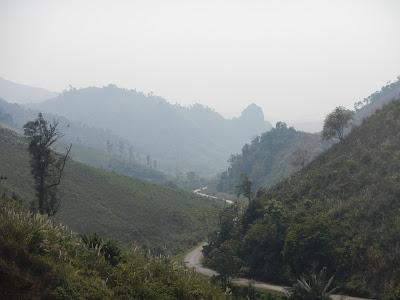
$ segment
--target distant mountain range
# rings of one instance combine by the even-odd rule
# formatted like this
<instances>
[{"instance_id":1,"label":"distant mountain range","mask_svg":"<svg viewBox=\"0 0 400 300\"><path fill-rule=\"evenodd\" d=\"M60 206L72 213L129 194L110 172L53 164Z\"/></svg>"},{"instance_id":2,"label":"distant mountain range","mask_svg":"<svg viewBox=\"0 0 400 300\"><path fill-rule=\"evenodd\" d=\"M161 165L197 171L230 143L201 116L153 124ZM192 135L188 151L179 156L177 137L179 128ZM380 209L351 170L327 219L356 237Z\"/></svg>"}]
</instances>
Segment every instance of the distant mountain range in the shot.
<instances>
[{"instance_id":1,"label":"distant mountain range","mask_svg":"<svg viewBox=\"0 0 400 300\"><path fill-rule=\"evenodd\" d=\"M49 91L45 89L41 88L33 87L26 85L16 83L5 79L0 77L0 98L7 99L9 102L22 104L40 102L57 96L57 93Z\"/></svg>"},{"instance_id":2,"label":"distant mountain range","mask_svg":"<svg viewBox=\"0 0 400 300\"><path fill-rule=\"evenodd\" d=\"M156 162L160 169L170 174L192 171L204 176L212 175L224 169L230 154L239 150L246 141L271 128L271 124L264 120L263 110L254 103L247 107L238 118L226 119L216 112L209 108L198 104L188 107L171 104L161 97L149 95L133 90L122 89L114 85L109 85L105 87L91 87L80 89L72 89L44 102L28 105L33 109L63 116L75 122L80 122L92 127L108 129L117 135L127 140L141 153Z\"/></svg>"}]
</instances>

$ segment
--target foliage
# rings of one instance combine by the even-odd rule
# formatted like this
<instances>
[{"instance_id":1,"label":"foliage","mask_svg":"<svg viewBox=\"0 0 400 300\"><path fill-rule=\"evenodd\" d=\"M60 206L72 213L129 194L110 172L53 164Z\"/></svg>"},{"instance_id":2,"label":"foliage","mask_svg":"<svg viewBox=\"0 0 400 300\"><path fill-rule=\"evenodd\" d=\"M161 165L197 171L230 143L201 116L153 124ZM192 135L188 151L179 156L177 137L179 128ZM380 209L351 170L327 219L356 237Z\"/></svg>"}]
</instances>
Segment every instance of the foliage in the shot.
<instances>
[{"instance_id":1,"label":"foliage","mask_svg":"<svg viewBox=\"0 0 400 300\"><path fill-rule=\"evenodd\" d=\"M329 140L333 138L338 138L341 142L344 137L344 131L349 125L349 123L353 117L354 112L343 107L339 106L332 112L326 116L324 123L322 134L322 138L325 140Z\"/></svg>"},{"instance_id":2,"label":"foliage","mask_svg":"<svg viewBox=\"0 0 400 300\"><path fill-rule=\"evenodd\" d=\"M82 242L90 249L94 249L98 251L98 253L103 255L106 260L112 265L115 266L120 262L121 258L121 250L119 246L114 242L110 241L105 241L95 233L94 234L86 235L81 235Z\"/></svg>"},{"instance_id":3,"label":"foliage","mask_svg":"<svg viewBox=\"0 0 400 300\"><path fill-rule=\"evenodd\" d=\"M212 236L209 253L227 241L233 241L238 243L236 255L242 260L241 270L246 270L248 276L262 280L283 281L290 285L302 273L326 266L330 273L334 274L339 288L346 293L381 299L394 299L400 287L400 242L398 236L400 230L399 203L400 195L400 99L388 104L367 119L358 127L354 127L341 143L336 144L298 172L284 179L273 187L259 192L257 197L251 202L239 221L222 235L220 230ZM212 265L212 260L205 252L205 263Z\"/></svg>"},{"instance_id":4,"label":"foliage","mask_svg":"<svg viewBox=\"0 0 400 300\"><path fill-rule=\"evenodd\" d=\"M216 189L220 192L224 192L235 193L235 187L242 182L242 174L246 174L253 185L254 191L262 187L267 187L274 184L284 177L294 172L298 171L300 167L303 167L329 145L322 142L319 135L297 131L292 127L288 127L284 122L278 122L275 128L253 139L250 144L244 145L240 154L232 155L229 160L229 168L219 176L218 183ZM294 157L299 154L299 148L304 156L301 163L296 157L296 163L293 162Z\"/></svg>"},{"instance_id":5,"label":"foliage","mask_svg":"<svg viewBox=\"0 0 400 300\"><path fill-rule=\"evenodd\" d=\"M193 246L206 237L208 232L213 229L217 222L217 212L222 204L214 200L198 197L190 193L142 181L86 166L71 159L66 166L62 184L59 188L60 195L64 200L56 218L69 226L76 232L83 234L96 232L102 237L124 243L134 241L143 247L154 249L173 254L183 251ZM29 156L26 141L14 132L0 127L0 173L9 177L3 184L10 194L14 192L27 203L32 199L34 183L30 174Z\"/></svg>"},{"instance_id":6,"label":"foliage","mask_svg":"<svg viewBox=\"0 0 400 300\"><path fill-rule=\"evenodd\" d=\"M298 279L296 284L291 288L289 290L289 300L330 300L330 297L336 289L331 287L334 277L327 278L327 269L323 268L318 274L313 274L305 278Z\"/></svg>"},{"instance_id":7,"label":"foliage","mask_svg":"<svg viewBox=\"0 0 400 300\"><path fill-rule=\"evenodd\" d=\"M40 112L36 120L27 122L24 126L24 134L29 140L29 144L28 149L31 156L30 165L35 184L34 186L36 191L38 210L40 214L47 214L49 217L55 215L60 206L60 200L57 191L57 187L60 183L63 173L66 161L70 152L71 146L67 149L66 154L61 157L57 157L56 153L52 150L52 146L57 142L61 135L58 130L58 124L55 120L51 125L44 118Z\"/></svg>"},{"instance_id":8,"label":"foliage","mask_svg":"<svg viewBox=\"0 0 400 300\"><path fill-rule=\"evenodd\" d=\"M335 257L334 252L334 248L330 236L328 227L324 223L312 221L292 225L287 232L283 252L284 259L291 272L298 275L312 271L312 269L319 269L327 267L331 270L334 266L334 261Z\"/></svg>"},{"instance_id":9,"label":"foliage","mask_svg":"<svg viewBox=\"0 0 400 300\"><path fill-rule=\"evenodd\" d=\"M5 299L157 299L223 299L227 298L218 288L210 284L207 280L167 258L162 256L155 257L137 247L120 248L120 255L121 259L118 264L110 264L103 255L99 255L98 249L89 247L78 237L63 225L54 223L44 216L25 213L14 201L3 198L0 202L0 298Z\"/></svg>"},{"instance_id":10,"label":"foliage","mask_svg":"<svg viewBox=\"0 0 400 300\"><path fill-rule=\"evenodd\" d=\"M242 195L247 198L249 202L251 201L253 194L252 186L252 182L251 182L246 174L242 174L242 179L241 183L236 186L236 193L237 197L240 197Z\"/></svg>"}]
</instances>

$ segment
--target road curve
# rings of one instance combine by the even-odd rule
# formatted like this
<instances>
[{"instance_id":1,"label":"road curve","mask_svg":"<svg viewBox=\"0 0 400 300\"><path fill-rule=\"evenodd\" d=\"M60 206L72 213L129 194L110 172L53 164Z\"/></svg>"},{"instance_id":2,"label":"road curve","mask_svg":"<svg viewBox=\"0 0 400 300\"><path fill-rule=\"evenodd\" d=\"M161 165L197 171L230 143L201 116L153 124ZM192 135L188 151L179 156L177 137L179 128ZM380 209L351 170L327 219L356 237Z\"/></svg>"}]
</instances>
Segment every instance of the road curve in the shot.
<instances>
[{"instance_id":1,"label":"road curve","mask_svg":"<svg viewBox=\"0 0 400 300\"><path fill-rule=\"evenodd\" d=\"M212 199L219 200L223 201L228 204L233 204L233 202L232 200L224 199L214 196L212 196L201 192L207 189L207 186L206 186L198 189L196 189L193 192L193 193L199 196Z\"/></svg>"},{"instance_id":2,"label":"road curve","mask_svg":"<svg viewBox=\"0 0 400 300\"><path fill-rule=\"evenodd\" d=\"M211 277L218 274L216 271L209 268L203 266L202 263L203 256L202 251L203 247L208 243L203 242L198 246L185 255L184 259L184 263L186 267L192 269L196 272L206 276ZM287 291L287 287L270 284L263 282L255 281L250 279L244 278L236 278L232 280L232 283L238 286L247 286L250 284L256 288L262 289L279 292L283 293ZM333 295L331 300L368 300L370 299L338 295Z\"/></svg>"}]
</instances>

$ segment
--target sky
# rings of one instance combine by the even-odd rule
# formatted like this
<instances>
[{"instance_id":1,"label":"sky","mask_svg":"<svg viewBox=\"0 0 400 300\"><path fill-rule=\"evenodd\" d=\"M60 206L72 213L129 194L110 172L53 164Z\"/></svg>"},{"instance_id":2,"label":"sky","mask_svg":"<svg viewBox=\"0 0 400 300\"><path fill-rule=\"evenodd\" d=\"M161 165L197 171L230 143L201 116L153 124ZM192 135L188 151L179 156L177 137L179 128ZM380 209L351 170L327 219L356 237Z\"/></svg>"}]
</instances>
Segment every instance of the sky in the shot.
<instances>
[{"instance_id":1,"label":"sky","mask_svg":"<svg viewBox=\"0 0 400 300\"><path fill-rule=\"evenodd\" d=\"M59 92L71 85L75 87L102 86L111 83L127 88L132 88L162 96L171 102L189 105L197 102L207 105L227 117L237 116L249 103L255 103L262 107L267 119L275 122L280 120L301 126L321 120L336 106L343 105L349 107L400 75L400 0L226 0L168 0L109 1L73 0L0 0L0 77L20 83L36 86Z\"/></svg>"}]
</instances>

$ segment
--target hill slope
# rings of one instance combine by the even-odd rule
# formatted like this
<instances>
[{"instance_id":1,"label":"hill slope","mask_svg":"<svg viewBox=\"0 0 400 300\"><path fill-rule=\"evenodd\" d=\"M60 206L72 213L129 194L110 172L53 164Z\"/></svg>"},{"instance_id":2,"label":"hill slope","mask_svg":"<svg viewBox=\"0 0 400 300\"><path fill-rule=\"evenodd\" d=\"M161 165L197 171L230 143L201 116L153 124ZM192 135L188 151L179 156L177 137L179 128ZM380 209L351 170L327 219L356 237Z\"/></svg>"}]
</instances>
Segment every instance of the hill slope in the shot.
<instances>
[{"instance_id":1,"label":"hill slope","mask_svg":"<svg viewBox=\"0 0 400 300\"><path fill-rule=\"evenodd\" d=\"M278 123L276 128L269 131L254 139L250 144L246 144L242 149L242 154L232 155L229 161L230 165L227 171L220 175L217 186L217 191L224 192L234 193L235 189L242 179L242 174L246 174L252 182L255 188L267 187L277 182L282 178L294 172L311 161L317 155L328 147L328 143L323 143L318 134L313 134L297 131L293 127L288 128L285 123Z\"/></svg>"},{"instance_id":2,"label":"hill slope","mask_svg":"<svg viewBox=\"0 0 400 300\"><path fill-rule=\"evenodd\" d=\"M218 249L229 247L241 262L242 269L250 276L268 280L289 281L304 273L327 266L330 272L336 275L337 284L348 291L384 299L395 299L395 292L400 293L400 242L399 238L400 226L400 99L388 104L364 121L362 125L354 128L342 143L338 143L317 158L301 171L283 180L278 184L264 191L249 207L242 217L240 224L235 223L226 211L227 221L220 227L227 229L216 234L207 253L210 266L216 262Z\"/></svg>"},{"instance_id":3,"label":"hill slope","mask_svg":"<svg viewBox=\"0 0 400 300\"><path fill-rule=\"evenodd\" d=\"M49 91L42 88L33 87L17 83L4 79L0 77L0 98L8 99L8 101L22 104L27 103L41 102L54 97L58 94Z\"/></svg>"},{"instance_id":4,"label":"hill slope","mask_svg":"<svg viewBox=\"0 0 400 300\"><path fill-rule=\"evenodd\" d=\"M150 181L159 182L165 182L166 179L164 174L154 167L154 161L147 161L145 156L139 154L136 148L126 140L112 133L111 131L87 126L81 123L72 122L64 117L60 117L53 114L44 114L45 118L50 121L58 119L60 131L64 134L62 141L56 144L56 149L62 151L70 143L74 144L71 154L74 160L96 167L114 171L120 174ZM18 132L22 132L22 128L26 122L33 120L37 117L39 111L28 109L20 105L14 103L10 103L0 98L0 123L14 129Z\"/></svg>"},{"instance_id":5,"label":"hill slope","mask_svg":"<svg viewBox=\"0 0 400 300\"><path fill-rule=\"evenodd\" d=\"M106 237L125 242L136 241L142 245L150 247L162 247L166 245L169 251L176 252L194 244L206 235L208 222L213 223L217 204L213 201L197 197L189 193L141 181L93 168L71 160L67 165L60 192L64 203L57 217L68 225L75 231L82 233L91 233L96 232ZM0 127L0 173L9 177L5 184L7 190L16 192L19 196L28 201L32 199L33 192L32 187L33 181L30 174L28 153L25 141L12 131Z\"/></svg>"},{"instance_id":6,"label":"hill slope","mask_svg":"<svg viewBox=\"0 0 400 300\"><path fill-rule=\"evenodd\" d=\"M153 257L136 247L125 249L113 243L107 242L99 242L99 239L81 239L69 230L66 226L51 223L48 219L40 216L32 216L23 211L13 201L1 198L0 203L0 299L155 299L227 299L223 292L203 278L162 256Z\"/></svg>"},{"instance_id":7,"label":"hill slope","mask_svg":"<svg viewBox=\"0 0 400 300\"><path fill-rule=\"evenodd\" d=\"M128 140L139 149L140 154L148 155L157 160L162 170L174 175L179 171L194 171L206 175L214 174L225 167L227 158L231 152L239 150L245 141L267 130L271 127L269 123L265 121L262 110L255 105L250 105L239 118L228 120L209 108L197 104L189 108L170 104L163 98L151 95L145 95L135 90L128 90L119 88L113 85L100 88L94 87L67 91L55 98L30 107L40 110L64 116L73 121L79 121L94 127L111 129L114 133Z\"/></svg>"}]
</instances>

